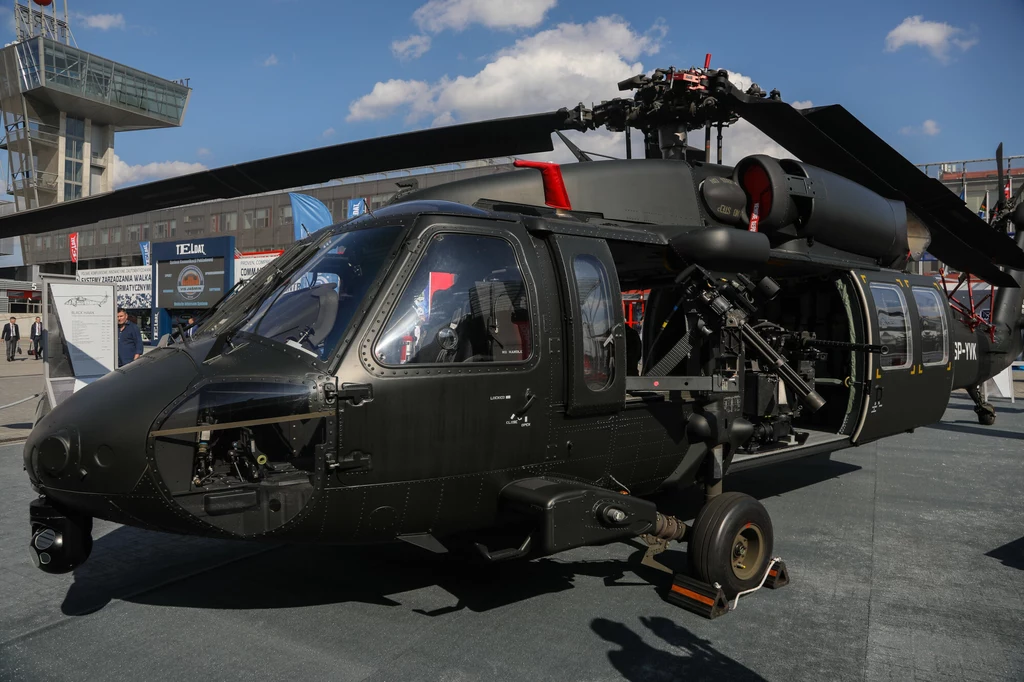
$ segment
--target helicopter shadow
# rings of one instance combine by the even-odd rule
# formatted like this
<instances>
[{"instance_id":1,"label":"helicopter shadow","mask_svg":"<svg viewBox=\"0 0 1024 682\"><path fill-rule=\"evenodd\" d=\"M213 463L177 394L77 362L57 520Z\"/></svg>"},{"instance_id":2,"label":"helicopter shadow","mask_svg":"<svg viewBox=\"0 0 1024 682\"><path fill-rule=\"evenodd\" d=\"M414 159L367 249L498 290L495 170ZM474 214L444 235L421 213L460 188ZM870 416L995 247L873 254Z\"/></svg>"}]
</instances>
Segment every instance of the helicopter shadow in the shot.
<instances>
[{"instance_id":1,"label":"helicopter shadow","mask_svg":"<svg viewBox=\"0 0 1024 682\"><path fill-rule=\"evenodd\" d=\"M171 536L121 526L95 541L92 558L76 571L61 608L66 615L84 615L98 610L114 599L149 605L219 609L275 609L353 602L403 607L403 594L436 585L451 595L451 603L427 609L407 607L426 616L439 616L466 609L479 613L543 595L572 589L580 576L598 578L610 587L640 587L665 592L670 580L668 574L639 563L648 546L637 538L620 544L634 550L626 556L612 548L587 548L593 558L573 560L571 554L525 561L490 564L470 560L461 552L436 555L406 544L363 546L304 545L272 546ZM855 465L818 458L786 463L755 472L744 472L727 478L727 488L766 498L859 470ZM699 508L704 494L695 489L662 496L659 506L683 518L691 518ZM686 552L681 547L663 552L656 559L674 571L682 571L686 565ZM145 567L118 557L127 546L133 554L148 554ZM148 539L159 551L150 559L145 545ZM160 558L162 554L179 562L169 566ZM189 552L188 565L180 565L183 551Z\"/></svg>"},{"instance_id":2,"label":"helicopter shadow","mask_svg":"<svg viewBox=\"0 0 1024 682\"><path fill-rule=\"evenodd\" d=\"M979 425L975 422L959 421L945 421L925 426L925 428L951 432L993 437L994 438L1024 439L1024 432L1018 432L996 429L992 427Z\"/></svg>"},{"instance_id":3,"label":"helicopter shadow","mask_svg":"<svg viewBox=\"0 0 1024 682\"><path fill-rule=\"evenodd\" d=\"M1024 535L1022 537L1001 546L986 553L986 556L999 560L1004 565L1024 571Z\"/></svg>"},{"instance_id":4,"label":"helicopter shadow","mask_svg":"<svg viewBox=\"0 0 1024 682\"><path fill-rule=\"evenodd\" d=\"M591 629L604 640L620 647L607 652L609 661L623 677L631 682L675 682L682 680L726 679L731 681L746 682L762 681L764 678L745 666L714 649L708 640L698 637L682 626L664 617L640 617L640 622L656 636L674 648L682 650L685 655L659 649L645 642L642 637L624 624L603 618L594 619L591 623Z\"/></svg>"}]
</instances>

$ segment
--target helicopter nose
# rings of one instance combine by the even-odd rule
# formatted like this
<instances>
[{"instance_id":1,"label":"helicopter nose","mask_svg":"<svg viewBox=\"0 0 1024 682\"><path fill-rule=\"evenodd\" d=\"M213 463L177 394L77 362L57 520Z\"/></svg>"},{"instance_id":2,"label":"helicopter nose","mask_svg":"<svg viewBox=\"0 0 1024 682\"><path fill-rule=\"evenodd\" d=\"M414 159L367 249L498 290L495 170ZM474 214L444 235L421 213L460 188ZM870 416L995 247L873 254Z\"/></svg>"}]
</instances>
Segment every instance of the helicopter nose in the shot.
<instances>
[{"instance_id":1,"label":"helicopter nose","mask_svg":"<svg viewBox=\"0 0 1024 682\"><path fill-rule=\"evenodd\" d=\"M147 468L147 440L151 424L173 400L184 392L197 373L196 365L187 353L171 349L157 349L130 364L103 377L63 400L35 426L26 442L24 452L25 467L38 490L48 495L60 491L107 494L123 494L132 492Z\"/></svg>"}]
</instances>

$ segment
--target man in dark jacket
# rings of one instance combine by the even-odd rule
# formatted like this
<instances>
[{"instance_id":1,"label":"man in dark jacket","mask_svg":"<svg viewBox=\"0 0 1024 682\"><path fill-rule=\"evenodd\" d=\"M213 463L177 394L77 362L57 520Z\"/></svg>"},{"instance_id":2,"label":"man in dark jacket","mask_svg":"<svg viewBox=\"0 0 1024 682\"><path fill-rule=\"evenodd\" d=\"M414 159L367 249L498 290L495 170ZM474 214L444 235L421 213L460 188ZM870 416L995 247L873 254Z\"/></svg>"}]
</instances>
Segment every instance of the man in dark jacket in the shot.
<instances>
[{"instance_id":1,"label":"man in dark jacket","mask_svg":"<svg viewBox=\"0 0 1024 682\"><path fill-rule=\"evenodd\" d=\"M143 343L141 334L136 324L128 320L127 314L124 309L119 308L117 313L118 331L118 367L124 366L143 355Z\"/></svg>"},{"instance_id":2,"label":"man in dark jacket","mask_svg":"<svg viewBox=\"0 0 1024 682\"><path fill-rule=\"evenodd\" d=\"M41 360L42 350L42 327L41 318L37 316L31 328L30 337L32 344L32 352L37 360Z\"/></svg>"},{"instance_id":3,"label":"man in dark jacket","mask_svg":"<svg viewBox=\"0 0 1024 682\"><path fill-rule=\"evenodd\" d=\"M20 339L20 330L15 317L11 317L8 323L4 325L0 338L5 342L6 350L6 357L7 361L13 361L18 347L18 342Z\"/></svg>"}]
</instances>

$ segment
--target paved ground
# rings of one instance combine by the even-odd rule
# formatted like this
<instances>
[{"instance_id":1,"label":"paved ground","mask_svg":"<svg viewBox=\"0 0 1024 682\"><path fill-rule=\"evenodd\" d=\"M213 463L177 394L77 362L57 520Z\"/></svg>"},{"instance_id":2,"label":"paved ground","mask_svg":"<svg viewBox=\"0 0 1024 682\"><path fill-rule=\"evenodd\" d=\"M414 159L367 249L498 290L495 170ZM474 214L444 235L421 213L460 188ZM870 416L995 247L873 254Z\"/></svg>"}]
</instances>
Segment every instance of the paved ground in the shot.
<instances>
[{"instance_id":1,"label":"paved ground","mask_svg":"<svg viewBox=\"0 0 1024 682\"><path fill-rule=\"evenodd\" d=\"M14 362L7 362L0 357L0 406L15 402L41 392L43 388L43 362L20 354ZM0 410L0 443L24 439L32 427L37 401L33 399L15 406Z\"/></svg>"},{"instance_id":2,"label":"paved ground","mask_svg":"<svg viewBox=\"0 0 1024 682\"><path fill-rule=\"evenodd\" d=\"M776 552L786 559L795 583L741 600L738 611L708 622L665 603L637 563L639 549L625 544L577 550L555 558L478 570L404 548L377 550L310 547L264 547L163 535L100 523L92 559L71 576L46 576L32 567L27 556L27 504L32 495L23 475L18 445L0 448L0 680L184 679L501 680L1013 680L1024 680L1024 406L1001 403L996 426L978 427L968 401L956 397L941 424L819 460L737 475L726 487L751 492L765 501L775 523ZM675 550L667 561L682 562L685 553Z\"/></svg>"}]
</instances>

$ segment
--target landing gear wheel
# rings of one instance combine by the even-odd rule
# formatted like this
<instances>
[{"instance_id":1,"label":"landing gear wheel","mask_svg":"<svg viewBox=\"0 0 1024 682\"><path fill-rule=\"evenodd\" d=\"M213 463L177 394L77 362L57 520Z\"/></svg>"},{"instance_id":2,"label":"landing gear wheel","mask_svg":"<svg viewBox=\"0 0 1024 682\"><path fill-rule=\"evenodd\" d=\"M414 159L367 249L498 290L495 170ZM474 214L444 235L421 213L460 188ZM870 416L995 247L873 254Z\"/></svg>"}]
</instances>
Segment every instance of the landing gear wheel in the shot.
<instances>
[{"instance_id":1,"label":"landing gear wheel","mask_svg":"<svg viewBox=\"0 0 1024 682\"><path fill-rule=\"evenodd\" d=\"M976 410L978 418L979 424L989 426L994 424L996 417L994 406L986 402L981 404Z\"/></svg>"},{"instance_id":2,"label":"landing gear wheel","mask_svg":"<svg viewBox=\"0 0 1024 682\"><path fill-rule=\"evenodd\" d=\"M688 543L688 557L692 574L696 578L710 584L718 583L728 598L733 598L738 593L755 587L759 584L772 557L773 543L773 528L767 511L761 503L748 495L733 492L720 494L702 509L695 520L693 533Z\"/></svg>"}]
</instances>

